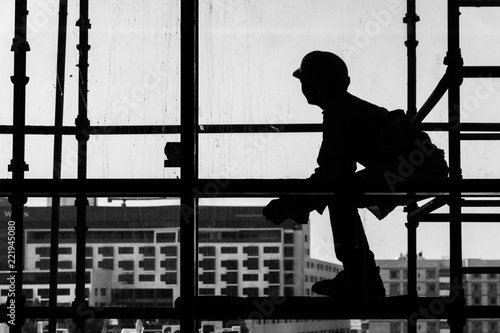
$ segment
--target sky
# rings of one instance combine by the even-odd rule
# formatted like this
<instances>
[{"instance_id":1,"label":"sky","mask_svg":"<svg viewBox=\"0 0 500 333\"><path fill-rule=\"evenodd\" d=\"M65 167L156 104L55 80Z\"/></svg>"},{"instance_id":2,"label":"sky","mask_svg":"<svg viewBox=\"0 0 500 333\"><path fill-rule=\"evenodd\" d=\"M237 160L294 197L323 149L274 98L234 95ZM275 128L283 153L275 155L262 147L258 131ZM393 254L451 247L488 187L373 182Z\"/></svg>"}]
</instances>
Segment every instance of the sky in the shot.
<instances>
[{"instance_id":1,"label":"sky","mask_svg":"<svg viewBox=\"0 0 500 333\"><path fill-rule=\"evenodd\" d=\"M298 67L303 56L313 50L328 50L341 56L348 65L351 79L350 93L390 110L406 108L407 87L406 26L403 22L406 10L406 0L200 0L199 61L199 124L286 123L321 123L320 108L308 105L300 90L300 83L290 74ZM89 115L92 125L176 125L180 123L179 78L179 0L90 0L90 16L91 22L89 64ZM227 134L200 135L200 178L307 178L314 170L321 139L321 134L285 134L281 133ZM27 123L31 125L52 125L54 120L57 29L57 0L29 1L28 40L32 49L28 54ZM89 142L89 178L176 178L180 170L163 168L165 142L180 140L176 135L155 136L92 136ZM446 70L443 60L446 54L446 1L417 1L417 12L420 17L417 27L417 107L422 105ZM462 54L466 65L497 65L500 37L497 21L499 9L471 9L462 9ZM396 258L406 251L406 215L399 208L381 222L364 210L360 210L372 249L378 259ZM500 122L500 114L493 109L500 101L500 82L490 77L465 81L462 87L462 120L472 122ZM13 54L10 49L14 26L12 1L0 0L3 9L0 15L0 89L1 95L0 124L12 124L12 85L9 78L13 70ZM462 148L463 178L499 178L500 146L495 142L464 142ZM69 0L64 125L73 125L77 112L77 30L78 1ZM500 227L492 224L464 225L464 258L499 259L500 245L497 241ZM53 140L46 136L28 136L25 161L31 166L26 178L51 178ZM448 224L425 224L419 226L418 249L429 259L448 257ZM311 217L312 237L312 255L322 260L335 261L327 215L312 213ZM72 136L63 140L63 178L76 178L76 142ZM5 152L0 159L0 178L11 178L6 166L10 163L12 140L3 134L0 138L0 148ZM446 95L425 121L447 121ZM432 132L431 136L437 145L447 151L447 134ZM256 201L230 200L232 204L265 204L270 198ZM218 199L208 204L227 203L227 199Z\"/></svg>"}]
</instances>

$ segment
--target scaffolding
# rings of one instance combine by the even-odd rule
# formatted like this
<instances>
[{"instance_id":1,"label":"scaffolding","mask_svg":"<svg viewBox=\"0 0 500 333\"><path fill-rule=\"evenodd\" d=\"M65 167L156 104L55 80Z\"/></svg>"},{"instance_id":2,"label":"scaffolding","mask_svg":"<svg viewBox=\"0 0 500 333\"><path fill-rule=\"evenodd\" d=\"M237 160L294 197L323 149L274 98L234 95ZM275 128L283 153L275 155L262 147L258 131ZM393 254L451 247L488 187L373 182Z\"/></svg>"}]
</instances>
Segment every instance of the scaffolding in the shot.
<instances>
[{"instance_id":1,"label":"scaffolding","mask_svg":"<svg viewBox=\"0 0 500 333\"><path fill-rule=\"evenodd\" d=\"M15 8L15 37L11 48L14 53L14 74L11 79L14 85L13 126L0 126L0 133L13 135L13 155L9 168L13 178L0 180L0 195L8 196L12 207L12 219L16 221L16 266L11 269L15 275L16 297L7 301L16 303L16 321L23 322L25 318L49 318L49 331L55 332L55 318L72 318L79 329L83 329L87 318L124 318L147 314L148 317L180 319L183 332L197 332L199 320L246 318L255 311L255 303L271 302L269 298L207 297L197 297L197 231L196 216L199 196L269 196L310 194L327 195L344 190L372 195L383 195L381 183L350 184L346 189L340 184L334 189L324 184L297 180L236 180L198 179L197 143L199 133L247 133L268 130L270 125L198 125L198 0L181 1L181 126L91 126L87 114L88 55L90 48L88 37L90 25L88 0L80 0L79 37L79 92L78 115L73 126L62 126L66 34L67 0L61 0L59 10L59 33L56 90L56 117L54 126L29 126L25 125L26 73L26 56L30 49L26 39L27 23L27 0L17 0ZM463 214L462 207L500 206L499 200L476 200L478 196L500 198L500 179L463 179L461 169L461 140L497 140L500 124L462 123L460 119L460 87L464 78L483 77L500 77L500 67L478 67L464 66L460 48L460 7L500 7L500 0L448 0L448 52L445 60L446 72L428 99L417 112L416 91L416 25L419 20L415 0L407 0L407 13L403 21L407 24L408 77L408 113L423 130L444 130L448 132L450 174L448 179L438 182L408 182L399 195L412 197L420 192L435 198L420 208L416 202L407 206L408 252L408 295L381 299L351 299L288 297L286 302L272 303L274 310L266 319L403 319L408 321L409 332L417 332L417 321L423 319L447 319L452 333L462 332L467 318L499 318L500 306L475 306L466 304L463 285L463 274L500 274L500 267L462 267L462 223L475 221L500 222L499 214ZM137 196L178 196L181 200L181 296L172 308L129 308L105 307L97 311L87 305L84 290L87 198L94 196L119 196L123 194ZM22 293L23 269L23 210L28 196L53 198L51 258L57 259L59 221L58 216L59 199L64 196L76 198L77 214L77 269L76 296L71 308L57 306L57 260L51 260L50 275L50 302L48 307L25 307ZM140 180L120 179L87 179L87 142L91 134L181 134L181 179ZM417 254L416 241L418 224L431 221L448 222L450 231L450 295L446 297L417 297ZM28 166L24 160L26 134L54 135L54 179L24 179ZM78 179L60 179L61 140L63 135L74 135L78 142ZM445 94L448 93L448 123L421 123ZM280 124L281 132L320 132L322 127L315 124ZM205 190L213 183L225 184L215 194ZM445 205L449 205L449 214L437 214L432 212ZM20 333L22 325L16 325L13 332Z\"/></svg>"}]
</instances>

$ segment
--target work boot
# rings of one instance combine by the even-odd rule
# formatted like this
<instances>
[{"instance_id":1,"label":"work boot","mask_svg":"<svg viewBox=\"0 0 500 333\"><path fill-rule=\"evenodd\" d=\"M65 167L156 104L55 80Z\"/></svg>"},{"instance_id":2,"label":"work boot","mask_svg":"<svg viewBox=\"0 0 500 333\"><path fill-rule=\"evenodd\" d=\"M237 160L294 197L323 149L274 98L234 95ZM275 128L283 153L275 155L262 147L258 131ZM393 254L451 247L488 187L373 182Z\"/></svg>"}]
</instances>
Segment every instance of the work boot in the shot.
<instances>
[{"instance_id":1,"label":"work boot","mask_svg":"<svg viewBox=\"0 0 500 333\"><path fill-rule=\"evenodd\" d=\"M336 275L334 279L320 281L315 283L312 287L312 292L322 295L336 297L347 297L380 298L385 297L385 290L384 285L380 277L380 269L378 266L368 272L365 280L362 275L362 274L353 270L343 270Z\"/></svg>"}]
</instances>

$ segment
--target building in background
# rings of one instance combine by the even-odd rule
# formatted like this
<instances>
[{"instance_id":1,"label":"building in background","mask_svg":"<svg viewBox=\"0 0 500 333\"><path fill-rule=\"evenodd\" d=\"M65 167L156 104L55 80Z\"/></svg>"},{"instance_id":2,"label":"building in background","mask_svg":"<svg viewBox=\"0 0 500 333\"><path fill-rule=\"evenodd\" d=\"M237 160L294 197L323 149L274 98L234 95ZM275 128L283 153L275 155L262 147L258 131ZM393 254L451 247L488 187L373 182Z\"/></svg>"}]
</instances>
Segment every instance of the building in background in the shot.
<instances>
[{"instance_id":1,"label":"building in background","mask_svg":"<svg viewBox=\"0 0 500 333\"><path fill-rule=\"evenodd\" d=\"M289 296L312 296L311 287L317 281L334 277L341 269L339 265L310 258L310 230L308 225L297 225L291 222L277 226L265 220L261 215L262 207L200 206L198 243L199 253L199 294L256 297L272 295ZM87 211L87 224L89 228L86 237L85 267L88 275L86 291L91 306L118 306L171 307L180 295L179 206L129 207L88 206ZM50 264L50 207L25 207L25 269L27 277L38 276L25 284L25 294L29 302L44 305L48 304L48 283ZM60 210L59 253L58 260L59 276L58 303L69 305L74 299L74 276L76 268L76 235L73 228L76 223L76 207L63 205ZM357 325L357 320L310 320L306 321L282 320L267 320L264 315L263 320L248 322L254 332L264 331L271 326L285 328L290 332L316 331L329 332L347 332ZM6 302L7 289L0 285L0 303ZM10 218L10 207L3 207L2 217Z\"/></svg>"},{"instance_id":2,"label":"building in background","mask_svg":"<svg viewBox=\"0 0 500 333\"><path fill-rule=\"evenodd\" d=\"M448 259L426 259L420 254L417 263L417 292L420 297L426 297L453 296L450 290L450 271ZM500 300L499 296L500 278L499 274L468 274L463 277L467 305L489 305L498 306ZM381 274L388 296L397 296L407 294L407 258L401 257L396 260L377 260L378 264L381 268ZM380 321L370 320L368 325L370 333L388 332L393 333L400 333L407 332L407 322L403 320ZM499 332L500 320L496 319L469 319L463 332L476 333L484 333ZM450 331L446 320L420 320L416 329L420 333L445 333ZM465 259L462 267L500 267L500 260ZM432 314L432 310L428 311Z\"/></svg>"},{"instance_id":3,"label":"building in background","mask_svg":"<svg viewBox=\"0 0 500 333\"><path fill-rule=\"evenodd\" d=\"M343 268L339 265L311 258L311 239L309 225L284 224L277 226L264 220L261 214L262 207L202 206L199 217L199 295L226 295L246 297L259 297L271 295L290 296L315 296L310 289L315 282L333 277ZM86 291L91 306L118 306L171 307L180 294L179 281L179 216L180 212L178 206L126 207L93 206L87 208L87 221L88 227L85 266L87 271ZM50 260L50 207L25 207L25 294L29 302L47 304ZM290 332L344 332L369 333L385 332L398 333L406 332L406 320L339 320L274 320L263 318L263 320L248 321L247 326L254 332L264 332L270 328ZM76 222L76 207L63 205L60 209L58 303L69 305L74 299L74 278L76 267L76 251L74 226ZM449 260L429 260L420 255L418 262L417 278L419 296L431 297L448 296L450 292ZM500 281L498 274L477 275L465 275L466 296L468 305L499 305ZM407 295L407 259L402 256L394 260L377 260L388 296ZM498 319L486 320L469 320L466 326L469 332L497 332L500 324ZM418 321L418 333L447 332L448 328L445 320ZM500 260L464 259L464 266L500 266ZM10 216L10 206L2 206L1 217L7 222ZM0 303L6 303L7 286L0 287Z\"/></svg>"}]
</instances>

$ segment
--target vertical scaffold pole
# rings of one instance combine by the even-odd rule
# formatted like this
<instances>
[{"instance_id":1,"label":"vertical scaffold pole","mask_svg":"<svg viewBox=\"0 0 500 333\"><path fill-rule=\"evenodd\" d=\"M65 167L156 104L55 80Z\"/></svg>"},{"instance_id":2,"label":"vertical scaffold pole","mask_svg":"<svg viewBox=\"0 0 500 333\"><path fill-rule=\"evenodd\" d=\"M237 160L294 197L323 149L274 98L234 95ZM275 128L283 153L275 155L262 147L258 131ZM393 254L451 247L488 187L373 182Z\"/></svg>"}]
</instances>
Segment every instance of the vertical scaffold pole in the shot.
<instances>
[{"instance_id":1,"label":"vertical scaffold pole","mask_svg":"<svg viewBox=\"0 0 500 333\"><path fill-rule=\"evenodd\" d=\"M197 137L198 113L198 0L181 1L181 91L180 95L181 107L181 179L182 185L180 201L181 205L180 224L180 244L181 250L180 291L182 302L181 323L181 331L187 333L198 333L197 310L196 298L198 291L197 275L198 269L197 250L198 246L197 227L197 212L198 200L194 191L198 177L198 141Z\"/></svg>"},{"instance_id":2,"label":"vertical scaffold pole","mask_svg":"<svg viewBox=\"0 0 500 333\"><path fill-rule=\"evenodd\" d=\"M88 41L90 25L89 14L89 0L80 0L80 16L76 24L79 28L79 44L76 46L79 51L79 61L78 65L79 73L79 87L78 114L75 121L76 127L76 138L78 142L78 155L77 176L80 186L77 190L75 203L77 210L77 218L75 230L76 234L76 276L75 299L73 305L73 319L77 330L83 333L86 317L91 315L91 311L85 310L88 306L85 293L85 259L86 233L88 229L86 223L86 208L88 204L86 193L84 186L87 176L87 144L89 137L90 123L88 117L87 101L88 89L88 52L90 48Z\"/></svg>"},{"instance_id":3,"label":"vertical scaffold pole","mask_svg":"<svg viewBox=\"0 0 500 333\"><path fill-rule=\"evenodd\" d=\"M64 95L65 71L66 45L67 17L67 9L68 5L67 0L60 0L59 5L58 40L56 78L55 115L54 155L53 168L53 180L60 180L61 176L62 146L62 133L63 117ZM58 264L59 241L58 237L59 223L59 219L60 197L58 193L52 193L51 218L50 276L49 303L51 317L49 317L49 333L56 333L56 324L57 288Z\"/></svg>"},{"instance_id":4,"label":"vertical scaffold pole","mask_svg":"<svg viewBox=\"0 0 500 333\"><path fill-rule=\"evenodd\" d=\"M407 26L407 39L404 44L407 48L407 115L412 119L416 114L417 110L416 101L417 81L416 70L417 66L416 61L416 50L418 43L416 39L416 23L420 20L416 13L416 5L415 0L407 0L407 12L403 21ZM418 297L417 288L417 235L418 221L409 221L406 225L408 232L408 249L407 258L408 285L408 294L414 301ZM408 333L416 333L417 329L416 322L408 320ZM411 207L407 207L409 210L417 208L416 204ZM409 193L410 196L415 194Z\"/></svg>"},{"instance_id":5,"label":"vertical scaffold pole","mask_svg":"<svg viewBox=\"0 0 500 333\"><path fill-rule=\"evenodd\" d=\"M415 115L417 110L416 102L417 82L416 67L417 69L416 52L418 42L416 39L416 23L420 20L418 15L416 13L416 7L415 0L407 0L407 12L403 21L407 26L407 40L405 44L407 48L407 60L408 64L407 77L408 82L407 85L407 113L412 119Z\"/></svg>"},{"instance_id":6,"label":"vertical scaffold pole","mask_svg":"<svg viewBox=\"0 0 500 333\"><path fill-rule=\"evenodd\" d=\"M26 74L26 63L27 53L30 49L27 39L27 0L15 0L15 22L13 43L11 49L14 53L14 73L11 79L13 86L13 147L11 163L8 167L8 171L12 172L12 177L14 184L14 190L9 198L12 208L11 220L7 228L9 237L8 250L8 267L13 278L6 282L15 287L15 296L10 298L10 291L6 307L13 309L14 317L9 317L8 323L14 333L21 333L25 317L24 309L26 300L22 293L23 283L24 253L24 228L23 223L24 205L27 199L24 193L24 172L28 170L28 166L25 162L25 130L26 108L26 86L29 80ZM11 309L7 313L12 313Z\"/></svg>"},{"instance_id":7,"label":"vertical scaffold pole","mask_svg":"<svg viewBox=\"0 0 500 333\"><path fill-rule=\"evenodd\" d=\"M459 40L459 19L460 13L458 0L448 0L448 51L445 61L451 77L448 93L449 150L449 157L450 179L452 184L459 184L462 178L461 168L460 133L461 129L460 110L460 87L462 80L462 75L463 61L461 55ZM465 303L462 274L462 241L461 218L461 195L460 190L451 190L450 196L450 297L453 301L452 306L452 314L448 320L449 325L452 333L461 333L465 324L465 320L462 313L464 303Z\"/></svg>"}]
</instances>

